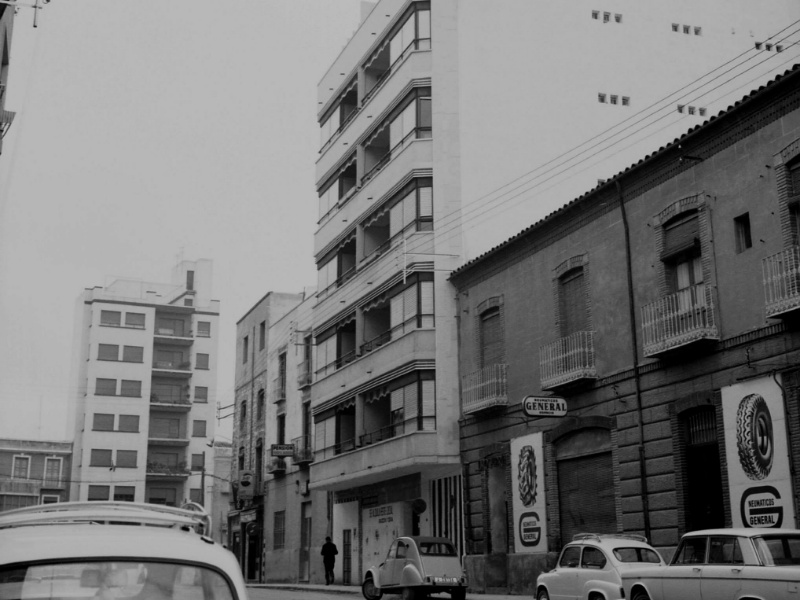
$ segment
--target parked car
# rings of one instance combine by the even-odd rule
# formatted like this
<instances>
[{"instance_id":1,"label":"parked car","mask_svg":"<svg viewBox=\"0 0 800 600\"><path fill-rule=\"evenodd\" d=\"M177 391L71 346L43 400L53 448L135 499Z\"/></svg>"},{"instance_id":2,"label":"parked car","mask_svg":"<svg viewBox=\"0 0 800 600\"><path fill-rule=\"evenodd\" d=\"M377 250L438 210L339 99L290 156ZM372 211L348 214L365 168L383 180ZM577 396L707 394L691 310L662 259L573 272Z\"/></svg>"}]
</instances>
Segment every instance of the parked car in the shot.
<instances>
[{"instance_id":1,"label":"parked car","mask_svg":"<svg viewBox=\"0 0 800 600\"><path fill-rule=\"evenodd\" d=\"M366 600L379 600L383 594L402 594L403 600L418 600L430 594L442 592L449 593L453 600L465 600L467 586L467 579L462 567L460 558L449 539L437 537L399 537L393 541L385 561L379 565L370 567L365 575L362 587L362 592Z\"/></svg>"},{"instance_id":2,"label":"parked car","mask_svg":"<svg viewBox=\"0 0 800 600\"><path fill-rule=\"evenodd\" d=\"M622 586L622 575L650 566L664 566L663 560L656 550L649 545L643 536L627 534L605 534L583 533L574 536L572 541L563 547L556 566L553 570L539 575L536 582L536 600L561 600L572 599L595 600L614 600L626 598Z\"/></svg>"},{"instance_id":3,"label":"parked car","mask_svg":"<svg viewBox=\"0 0 800 600\"><path fill-rule=\"evenodd\" d=\"M691 532L683 536L670 564L661 568L640 571L624 575L624 588L632 600L661 600L675 598L700 598L707 600L771 599L800 597L800 530L784 529L741 528L737 529L714 529Z\"/></svg>"},{"instance_id":4,"label":"parked car","mask_svg":"<svg viewBox=\"0 0 800 600\"><path fill-rule=\"evenodd\" d=\"M124 502L68 502L27 507L0 513L0 600L246 600L246 588L236 559L232 553L205 535L210 529L210 517L196 505L182 509L156 505Z\"/></svg>"}]
</instances>

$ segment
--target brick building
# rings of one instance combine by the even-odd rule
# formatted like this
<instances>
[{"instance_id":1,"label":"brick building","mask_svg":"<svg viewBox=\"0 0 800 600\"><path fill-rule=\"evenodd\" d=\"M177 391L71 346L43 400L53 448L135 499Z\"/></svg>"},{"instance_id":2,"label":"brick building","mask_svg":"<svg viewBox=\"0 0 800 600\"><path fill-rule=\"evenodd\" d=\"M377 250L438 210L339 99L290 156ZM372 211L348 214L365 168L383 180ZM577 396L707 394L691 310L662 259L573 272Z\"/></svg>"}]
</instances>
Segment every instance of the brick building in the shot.
<instances>
[{"instance_id":1,"label":"brick building","mask_svg":"<svg viewBox=\"0 0 800 600\"><path fill-rule=\"evenodd\" d=\"M454 272L451 279L458 292L462 420L461 445L465 479L466 562L472 589L507 589L530 594L538 572L551 566L556 552L578 531L640 533L669 556L682 533L703 527L740 525L797 527L799 480L792 467L800 458L800 331L798 327L800 246L800 70L797 66L706 122ZM566 416L531 416L564 408L560 402L537 402L535 398L563 398ZM760 514L750 509L758 503L772 508Z\"/></svg>"}]
</instances>

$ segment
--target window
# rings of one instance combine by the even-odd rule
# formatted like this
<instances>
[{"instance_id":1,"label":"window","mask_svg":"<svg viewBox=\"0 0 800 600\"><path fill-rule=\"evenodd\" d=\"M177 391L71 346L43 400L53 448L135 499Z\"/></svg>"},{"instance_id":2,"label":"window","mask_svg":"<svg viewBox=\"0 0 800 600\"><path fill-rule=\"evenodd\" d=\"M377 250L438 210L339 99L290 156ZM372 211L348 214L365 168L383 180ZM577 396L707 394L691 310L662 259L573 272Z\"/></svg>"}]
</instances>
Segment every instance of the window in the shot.
<instances>
[{"instance_id":1,"label":"window","mask_svg":"<svg viewBox=\"0 0 800 600\"><path fill-rule=\"evenodd\" d=\"M622 15L620 14L615 14L615 22L617 23L621 23L622 21Z\"/></svg>"},{"instance_id":2,"label":"window","mask_svg":"<svg viewBox=\"0 0 800 600\"><path fill-rule=\"evenodd\" d=\"M274 520L273 533L274 531L273 549L283 549L285 546L285 511L276 511L274 514Z\"/></svg>"},{"instance_id":3,"label":"window","mask_svg":"<svg viewBox=\"0 0 800 600\"><path fill-rule=\"evenodd\" d=\"M705 116L707 111L707 109L705 108L699 108L699 115L701 116Z\"/></svg>"},{"instance_id":4,"label":"window","mask_svg":"<svg viewBox=\"0 0 800 600\"><path fill-rule=\"evenodd\" d=\"M788 192L790 196L800 196L800 161L798 161L788 167L789 187ZM796 208L796 204L792 206Z\"/></svg>"},{"instance_id":5,"label":"window","mask_svg":"<svg viewBox=\"0 0 800 600\"><path fill-rule=\"evenodd\" d=\"M623 96L622 99L622 105L625 106L629 106L630 104L630 98L625 96Z\"/></svg>"},{"instance_id":6,"label":"window","mask_svg":"<svg viewBox=\"0 0 800 600\"><path fill-rule=\"evenodd\" d=\"M240 471L244 469L245 459L245 452L244 447L240 447L238 453L238 463L237 461L238 470Z\"/></svg>"},{"instance_id":7,"label":"window","mask_svg":"<svg viewBox=\"0 0 800 600\"><path fill-rule=\"evenodd\" d=\"M97 467L112 467L112 450L108 449L91 449L90 454L90 466Z\"/></svg>"},{"instance_id":8,"label":"window","mask_svg":"<svg viewBox=\"0 0 800 600\"><path fill-rule=\"evenodd\" d=\"M679 565L688 564L699 564L705 562L706 546L707 538L703 537L690 538L683 539L682 545L679 547L677 557L673 560L673 564Z\"/></svg>"},{"instance_id":9,"label":"window","mask_svg":"<svg viewBox=\"0 0 800 600\"><path fill-rule=\"evenodd\" d=\"M277 430L276 437L276 444L285 444L286 422L286 414L282 414L277 416L276 428Z\"/></svg>"},{"instance_id":10,"label":"window","mask_svg":"<svg viewBox=\"0 0 800 600\"><path fill-rule=\"evenodd\" d=\"M689 106L688 109L688 114L693 115L695 114L696 110L694 106Z\"/></svg>"},{"instance_id":11,"label":"window","mask_svg":"<svg viewBox=\"0 0 800 600\"><path fill-rule=\"evenodd\" d=\"M45 505L46 504L53 504L61 502L59 495L42 494L41 499L41 504Z\"/></svg>"},{"instance_id":12,"label":"window","mask_svg":"<svg viewBox=\"0 0 800 600\"><path fill-rule=\"evenodd\" d=\"M499 307L493 307L483 312L480 316L480 361L482 367L486 367L496 364L504 364L505 358L504 337L502 327L501 316Z\"/></svg>"},{"instance_id":13,"label":"window","mask_svg":"<svg viewBox=\"0 0 800 600\"><path fill-rule=\"evenodd\" d=\"M115 311L101 310L100 322L101 326L110 326L119 327L121 323L121 312Z\"/></svg>"},{"instance_id":14,"label":"window","mask_svg":"<svg viewBox=\"0 0 800 600\"><path fill-rule=\"evenodd\" d=\"M95 413L93 416L93 424L92 429L95 431L113 431L114 425L114 414L109 414Z\"/></svg>"},{"instance_id":15,"label":"window","mask_svg":"<svg viewBox=\"0 0 800 600\"><path fill-rule=\"evenodd\" d=\"M126 327L140 329L145 329L145 313L126 313L125 319L125 323Z\"/></svg>"},{"instance_id":16,"label":"window","mask_svg":"<svg viewBox=\"0 0 800 600\"><path fill-rule=\"evenodd\" d=\"M192 437L206 437L206 420L194 420L193 423Z\"/></svg>"},{"instance_id":17,"label":"window","mask_svg":"<svg viewBox=\"0 0 800 600\"><path fill-rule=\"evenodd\" d=\"M195 386L194 401L200 403L206 403L208 400L208 387L202 386Z\"/></svg>"},{"instance_id":18,"label":"window","mask_svg":"<svg viewBox=\"0 0 800 600\"><path fill-rule=\"evenodd\" d=\"M592 19L598 20L599 18L599 11L595 10L592 10L591 15L592 15Z\"/></svg>"},{"instance_id":19,"label":"window","mask_svg":"<svg viewBox=\"0 0 800 600\"><path fill-rule=\"evenodd\" d=\"M197 321L197 337L210 337L211 322Z\"/></svg>"},{"instance_id":20,"label":"window","mask_svg":"<svg viewBox=\"0 0 800 600\"><path fill-rule=\"evenodd\" d=\"M262 388L258 393L257 398L257 419L260 423L264 416L265 400L265 392Z\"/></svg>"},{"instance_id":21,"label":"window","mask_svg":"<svg viewBox=\"0 0 800 600\"><path fill-rule=\"evenodd\" d=\"M114 361L118 361L119 349L119 345L103 344L98 344L98 360Z\"/></svg>"},{"instance_id":22,"label":"window","mask_svg":"<svg viewBox=\"0 0 800 600\"><path fill-rule=\"evenodd\" d=\"M205 370L209 370L209 355L202 353L196 353L196 369Z\"/></svg>"},{"instance_id":23,"label":"window","mask_svg":"<svg viewBox=\"0 0 800 600\"><path fill-rule=\"evenodd\" d=\"M88 485L88 501L105 501L109 500L110 490L110 486L104 485Z\"/></svg>"},{"instance_id":24,"label":"window","mask_svg":"<svg viewBox=\"0 0 800 600\"><path fill-rule=\"evenodd\" d=\"M246 427L247 419L247 401L245 400L241 402L240 419L240 431L244 431Z\"/></svg>"},{"instance_id":25,"label":"window","mask_svg":"<svg viewBox=\"0 0 800 600\"><path fill-rule=\"evenodd\" d=\"M695 26L694 29L694 35L698 35L697 36L701 35L702 31L702 28L697 26Z\"/></svg>"},{"instance_id":26,"label":"window","mask_svg":"<svg viewBox=\"0 0 800 600\"><path fill-rule=\"evenodd\" d=\"M150 422L150 426L149 437L159 439L180 439L180 418L151 417Z\"/></svg>"},{"instance_id":27,"label":"window","mask_svg":"<svg viewBox=\"0 0 800 600\"><path fill-rule=\"evenodd\" d=\"M596 548L590 547L585 547L582 554L581 563L581 568L597 569L601 569L606 565L607 561L602 551Z\"/></svg>"},{"instance_id":28,"label":"window","mask_svg":"<svg viewBox=\"0 0 800 600\"><path fill-rule=\"evenodd\" d=\"M684 25L683 28L683 33L685 34L689 34L690 32L690 26L686 25Z\"/></svg>"},{"instance_id":29,"label":"window","mask_svg":"<svg viewBox=\"0 0 800 600\"><path fill-rule=\"evenodd\" d=\"M679 30L679 24L675 23L673 23L672 26L672 31L674 32L678 32Z\"/></svg>"},{"instance_id":30,"label":"window","mask_svg":"<svg viewBox=\"0 0 800 600\"><path fill-rule=\"evenodd\" d=\"M684 105L678 104L677 106L677 110L679 113L683 113L684 111Z\"/></svg>"},{"instance_id":31,"label":"window","mask_svg":"<svg viewBox=\"0 0 800 600\"><path fill-rule=\"evenodd\" d=\"M610 21L610 17L611 17L610 13L606 12L604 12L603 15L603 22L606 23Z\"/></svg>"},{"instance_id":32,"label":"window","mask_svg":"<svg viewBox=\"0 0 800 600\"><path fill-rule=\"evenodd\" d=\"M203 498L202 489L198 488L190 488L189 500L198 504L203 505Z\"/></svg>"},{"instance_id":33,"label":"window","mask_svg":"<svg viewBox=\"0 0 800 600\"><path fill-rule=\"evenodd\" d=\"M137 451L133 450L117 450L115 466L119 468L137 468Z\"/></svg>"},{"instance_id":34,"label":"window","mask_svg":"<svg viewBox=\"0 0 800 600\"><path fill-rule=\"evenodd\" d=\"M62 459L57 457L47 457L45 460L45 486L60 484L61 480Z\"/></svg>"},{"instance_id":35,"label":"window","mask_svg":"<svg viewBox=\"0 0 800 600\"><path fill-rule=\"evenodd\" d=\"M136 346L123 346L123 356L122 360L126 362L143 363L143 354L144 348Z\"/></svg>"},{"instance_id":36,"label":"window","mask_svg":"<svg viewBox=\"0 0 800 600\"><path fill-rule=\"evenodd\" d=\"M278 384L277 382L278 399L286 399L286 367L287 355L285 351L278 356Z\"/></svg>"},{"instance_id":37,"label":"window","mask_svg":"<svg viewBox=\"0 0 800 600\"><path fill-rule=\"evenodd\" d=\"M182 403L182 390L181 386L177 384L153 383L151 387L151 393L150 402L172 404Z\"/></svg>"},{"instance_id":38,"label":"window","mask_svg":"<svg viewBox=\"0 0 800 600\"><path fill-rule=\"evenodd\" d=\"M12 478L23 479L29 479L30 460L30 456L17 455L13 457Z\"/></svg>"},{"instance_id":39,"label":"window","mask_svg":"<svg viewBox=\"0 0 800 600\"><path fill-rule=\"evenodd\" d=\"M202 471L204 466L204 456L201 452L200 454L191 454L191 471Z\"/></svg>"},{"instance_id":40,"label":"window","mask_svg":"<svg viewBox=\"0 0 800 600\"><path fill-rule=\"evenodd\" d=\"M562 338L572 334L589 329L588 322L587 296L585 284L584 270L581 266L570 270L560 277L558 282L559 320Z\"/></svg>"},{"instance_id":41,"label":"window","mask_svg":"<svg viewBox=\"0 0 800 600\"><path fill-rule=\"evenodd\" d=\"M616 95L611 95L610 98L610 103L614 105L616 105L618 102L618 96Z\"/></svg>"},{"instance_id":42,"label":"window","mask_svg":"<svg viewBox=\"0 0 800 600\"><path fill-rule=\"evenodd\" d=\"M141 397L141 381L131 380L122 380L121 385L120 396L131 397Z\"/></svg>"},{"instance_id":43,"label":"window","mask_svg":"<svg viewBox=\"0 0 800 600\"><path fill-rule=\"evenodd\" d=\"M139 415L119 415L119 421L118 430L121 432L139 432Z\"/></svg>"},{"instance_id":44,"label":"window","mask_svg":"<svg viewBox=\"0 0 800 600\"><path fill-rule=\"evenodd\" d=\"M176 498L177 494L175 488L151 488L149 492L149 497L146 501L150 503L171 506L176 506Z\"/></svg>"},{"instance_id":45,"label":"window","mask_svg":"<svg viewBox=\"0 0 800 600\"><path fill-rule=\"evenodd\" d=\"M598 101L601 103L606 103L606 94L604 93L598 93Z\"/></svg>"},{"instance_id":46,"label":"window","mask_svg":"<svg viewBox=\"0 0 800 600\"><path fill-rule=\"evenodd\" d=\"M96 378L96 386L95 395L104 396L116 396L116 380L112 379Z\"/></svg>"},{"instance_id":47,"label":"window","mask_svg":"<svg viewBox=\"0 0 800 600\"><path fill-rule=\"evenodd\" d=\"M737 254L741 253L752 247L751 229L750 224L749 213L746 213L734 219L735 237L735 250Z\"/></svg>"},{"instance_id":48,"label":"window","mask_svg":"<svg viewBox=\"0 0 800 600\"><path fill-rule=\"evenodd\" d=\"M559 567L573 568L577 568L579 564L580 554L580 547L572 546L564 549L559 562Z\"/></svg>"},{"instance_id":49,"label":"window","mask_svg":"<svg viewBox=\"0 0 800 600\"><path fill-rule=\"evenodd\" d=\"M266 325L265 321L262 321L259 326L259 349L264 351L266 340Z\"/></svg>"},{"instance_id":50,"label":"window","mask_svg":"<svg viewBox=\"0 0 800 600\"><path fill-rule=\"evenodd\" d=\"M194 291L194 276L195 274L193 270L187 270L186 275L186 290L190 291Z\"/></svg>"},{"instance_id":51,"label":"window","mask_svg":"<svg viewBox=\"0 0 800 600\"><path fill-rule=\"evenodd\" d=\"M242 343L242 363L245 364L247 363L249 350L249 340L248 336L244 336Z\"/></svg>"},{"instance_id":52,"label":"window","mask_svg":"<svg viewBox=\"0 0 800 600\"><path fill-rule=\"evenodd\" d=\"M710 540L708 556L708 564L743 564L743 559L738 540L734 537L711 537Z\"/></svg>"},{"instance_id":53,"label":"window","mask_svg":"<svg viewBox=\"0 0 800 600\"><path fill-rule=\"evenodd\" d=\"M114 500L119 501L134 502L135 494L135 486L114 486Z\"/></svg>"}]
</instances>

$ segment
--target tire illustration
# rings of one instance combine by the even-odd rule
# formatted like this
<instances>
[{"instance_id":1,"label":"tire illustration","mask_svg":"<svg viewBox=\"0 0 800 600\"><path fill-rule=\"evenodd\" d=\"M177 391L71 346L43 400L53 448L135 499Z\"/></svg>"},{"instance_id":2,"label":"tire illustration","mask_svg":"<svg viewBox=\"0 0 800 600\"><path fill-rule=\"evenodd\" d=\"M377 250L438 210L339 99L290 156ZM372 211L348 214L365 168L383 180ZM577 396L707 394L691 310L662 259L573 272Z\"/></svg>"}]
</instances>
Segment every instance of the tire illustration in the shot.
<instances>
[{"instance_id":1,"label":"tire illustration","mask_svg":"<svg viewBox=\"0 0 800 600\"><path fill-rule=\"evenodd\" d=\"M521 448L518 467L518 488L521 500L524 506L529 507L535 503L537 494L536 461L534 452L532 446L525 446Z\"/></svg>"},{"instance_id":2,"label":"tire illustration","mask_svg":"<svg viewBox=\"0 0 800 600\"><path fill-rule=\"evenodd\" d=\"M750 394L742 399L739 405L737 413L737 426L736 430L738 454L741 466L748 478L755 480L761 480L768 476L771 470L774 454L774 447L773 426L769 409L763 397L758 394Z\"/></svg>"}]
</instances>

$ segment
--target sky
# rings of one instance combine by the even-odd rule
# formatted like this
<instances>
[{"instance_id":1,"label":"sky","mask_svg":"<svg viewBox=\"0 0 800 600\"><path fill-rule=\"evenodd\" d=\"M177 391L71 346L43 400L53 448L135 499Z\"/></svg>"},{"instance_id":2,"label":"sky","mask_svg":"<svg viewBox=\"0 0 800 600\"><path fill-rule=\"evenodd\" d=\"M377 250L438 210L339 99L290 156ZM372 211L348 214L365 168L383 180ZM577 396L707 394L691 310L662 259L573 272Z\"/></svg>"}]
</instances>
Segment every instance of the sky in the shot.
<instances>
[{"instance_id":1,"label":"sky","mask_svg":"<svg viewBox=\"0 0 800 600\"><path fill-rule=\"evenodd\" d=\"M312 246L318 208L313 164L319 148L316 84L360 23L361 0L241 0L227 4L209 0L54 0L40 11L38 27L33 29L32 9L19 8L15 21L5 109L17 112L0 159L0 438L71 440L71 424L67 423L75 302L84 288L105 285L117 276L166 283L178 259L210 258L214 264L214 297L221 301L218 401L230 405L234 386L235 322L268 291L298 292L317 283ZM231 436L229 418L218 424L219 437Z\"/></svg>"}]
</instances>

